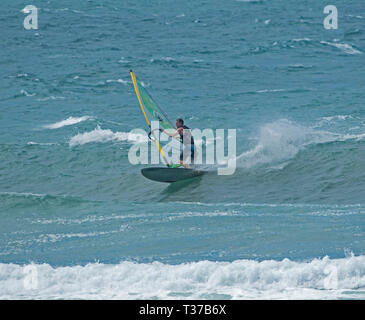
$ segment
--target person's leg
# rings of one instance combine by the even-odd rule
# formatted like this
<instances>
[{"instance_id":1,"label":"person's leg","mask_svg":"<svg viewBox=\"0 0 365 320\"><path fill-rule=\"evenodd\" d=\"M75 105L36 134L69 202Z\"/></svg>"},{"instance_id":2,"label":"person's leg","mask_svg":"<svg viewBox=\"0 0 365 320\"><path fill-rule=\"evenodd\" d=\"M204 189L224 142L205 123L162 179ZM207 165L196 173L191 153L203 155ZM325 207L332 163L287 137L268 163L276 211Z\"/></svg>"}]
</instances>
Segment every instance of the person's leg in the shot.
<instances>
[{"instance_id":1,"label":"person's leg","mask_svg":"<svg viewBox=\"0 0 365 320\"><path fill-rule=\"evenodd\" d=\"M185 166L183 167L188 169L190 167L186 164L185 164L183 160L180 160L180 165Z\"/></svg>"},{"instance_id":2,"label":"person's leg","mask_svg":"<svg viewBox=\"0 0 365 320\"><path fill-rule=\"evenodd\" d=\"M184 149L183 146L180 154L180 165L184 166L185 168L189 168L188 167L184 162Z\"/></svg>"},{"instance_id":3,"label":"person's leg","mask_svg":"<svg viewBox=\"0 0 365 320\"><path fill-rule=\"evenodd\" d=\"M195 152L195 147L193 143L191 146L191 164L194 164Z\"/></svg>"}]
</instances>

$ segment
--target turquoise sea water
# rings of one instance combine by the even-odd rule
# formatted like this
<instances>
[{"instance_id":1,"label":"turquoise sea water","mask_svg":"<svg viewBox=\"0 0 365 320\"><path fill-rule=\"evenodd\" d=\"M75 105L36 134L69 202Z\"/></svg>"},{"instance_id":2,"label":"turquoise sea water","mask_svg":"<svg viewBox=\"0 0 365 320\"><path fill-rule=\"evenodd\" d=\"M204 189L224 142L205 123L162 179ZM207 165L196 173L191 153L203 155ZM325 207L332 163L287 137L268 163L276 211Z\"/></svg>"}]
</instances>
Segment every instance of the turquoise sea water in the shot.
<instances>
[{"instance_id":1,"label":"turquoise sea water","mask_svg":"<svg viewBox=\"0 0 365 320\"><path fill-rule=\"evenodd\" d=\"M137 299L141 298L210 299L365 298L365 10L364 1L336 1L339 17L339 30L326 30L323 26L325 1L191 1L37 1L39 30L24 30L24 2L4 0L1 5L0 96L0 298L110 298ZM141 165L133 166L128 160L128 152L136 138L130 130L146 127L129 75L131 68L172 120L182 116L190 128L237 129L237 169L233 176L218 176L212 173L194 180L168 185L149 181L140 174ZM37 269L37 286L30 289L24 286L27 265Z\"/></svg>"}]
</instances>

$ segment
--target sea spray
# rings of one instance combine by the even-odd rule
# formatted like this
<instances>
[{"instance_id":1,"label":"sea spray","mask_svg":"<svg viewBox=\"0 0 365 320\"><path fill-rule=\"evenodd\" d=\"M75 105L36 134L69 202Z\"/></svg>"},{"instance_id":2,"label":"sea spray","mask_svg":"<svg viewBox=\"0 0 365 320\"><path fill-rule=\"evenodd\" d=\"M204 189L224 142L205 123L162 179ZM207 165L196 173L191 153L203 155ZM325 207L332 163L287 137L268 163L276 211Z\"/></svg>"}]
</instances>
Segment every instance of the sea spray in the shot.
<instances>
[{"instance_id":1,"label":"sea spray","mask_svg":"<svg viewBox=\"0 0 365 320\"><path fill-rule=\"evenodd\" d=\"M264 164L269 164L275 166L279 165L295 157L299 151L306 147L306 146L334 141L341 141L349 139L361 139L364 135L343 135L326 131L313 129L285 119L281 119L264 125L259 129L259 132L256 145L251 149L240 154L237 158L237 167L250 168L257 165Z\"/></svg>"}]
</instances>

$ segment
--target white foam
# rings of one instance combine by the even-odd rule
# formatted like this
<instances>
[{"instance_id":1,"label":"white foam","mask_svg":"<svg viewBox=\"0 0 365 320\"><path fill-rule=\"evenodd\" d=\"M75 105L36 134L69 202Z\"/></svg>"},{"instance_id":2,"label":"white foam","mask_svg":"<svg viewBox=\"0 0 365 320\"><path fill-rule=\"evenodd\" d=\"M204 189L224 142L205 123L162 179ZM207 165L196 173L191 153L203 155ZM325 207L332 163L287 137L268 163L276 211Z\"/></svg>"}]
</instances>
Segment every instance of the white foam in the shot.
<instances>
[{"instance_id":1,"label":"white foam","mask_svg":"<svg viewBox=\"0 0 365 320\"><path fill-rule=\"evenodd\" d=\"M23 197L40 197L42 198L48 196L45 194L38 194L22 192L18 193L20 192L0 192L0 195L7 195Z\"/></svg>"},{"instance_id":2,"label":"white foam","mask_svg":"<svg viewBox=\"0 0 365 320\"><path fill-rule=\"evenodd\" d=\"M354 118L350 115L334 115L336 116L323 117L322 119L329 122L335 120L341 120L352 119Z\"/></svg>"},{"instance_id":3,"label":"white foam","mask_svg":"<svg viewBox=\"0 0 365 320\"><path fill-rule=\"evenodd\" d=\"M44 125L43 128L52 129L57 129L62 127L76 124L93 118L89 117L89 116L76 117L72 117L72 116L66 119L52 124Z\"/></svg>"},{"instance_id":4,"label":"white foam","mask_svg":"<svg viewBox=\"0 0 365 320\"><path fill-rule=\"evenodd\" d=\"M256 91L256 93L260 93L275 92L282 92L286 90L284 89L262 89L264 90L260 90Z\"/></svg>"},{"instance_id":5,"label":"white foam","mask_svg":"<svg viewBox=\"0 0 365 320\"><path fill-rule=\"evenodd\" d=\"M348 15L346 16L359 19L363 19L364 17L359 15L355 16L353 15Z\"/></svg>"},{"instance_id":6,"label":"white foam","mask_svg":"<svg viewBox=\"0 0 365 320\"><path fill-rule=\"evenodd\" d=\"M339 141L356 140L361 140L365 138L365 133L361 133L363 134L347 134L339 135L337 140Z\"/></svg>"},{"instance_id":7,"label":"white foam","mask_svg":"<svg viewBox=\"0 0 365 320\"><path fill-rule=\"evenodd\" d=\"M33 93L33 94L27 92L26 90L22 89L20 92L21 94L28 97L34 96L37 94Z\"/></svg>"},{"instance_id":8,"label":"white foam","mask_svg":"<svg viewBox=\"0 0 365 320\"><path fill-rule=\"evenodd\" d=\"M291 159L301 150L308 145L338 141L355 140L360 140L365 138L365 133L359 134L339 134L321 130L317 130L297 124L285 119L282 119L277 121L267 124L260 128L259 136L257 140L257 144L251 149L241 154L236 158L238 167L242 167L249 168L259 164L269 164L272 166L276 166L282 164Z\"/></svg>"},{"instance_id":9,"label":"white foam","mask_svg":"<svg viewBox=\"0 0 365 320\"><path fill-rule=\"evenodd\" d=\"M47 146L54 145L58 145L58 143L40 143L31 141L26 144L28 145L36 145Z\"/></svg>"},{"instance_id":10,"label":"white foam","mask_svg":"<svg viewBox=\"0 0 365 320\"><path fill-rule=\"evenodd\" d=\"M156 61L171 62L175 61L177 60L171 57L161 57L159 58L155 58L157 59L151 58L150 61L152 63Z\"/></svg>"},{"instance_id":11,"label":"white foam","mask_svg":"<svg viewBox=\"0 0 365 320\"><path fill-rule=\"evenodd\" d=\"M71 148L77 145L82 145L87 143L96 142L103 143L113 141L125 141L138 142L147 141L147 135L137 134L126 132L113 132L109 129L101 129L99 125L92 131L78 134L70 139L69 144Z\"/></svg>"},{"instance_id":12,"label":"white foam","mask_svg":"<svg viewBox=\"0 0 365 320\"><path fill-rule=\"evenodd\" d=\"M50 97L41 98L37 99L37 101L41 101L56 100L62 100L66 98L62 96L48 96Z\"/></svg>"},{"instance_id":13,"label":"white foam","mask_svg":"<svg viewBox=\"0 0 365 320\"><path fill-rule=\"evenodd\" d=\"M49 242L53 243L64 239L75 238L96 237L100 236L115 233L119 231L117 230L107 232L103 231L98 232L78 233L74 233L54 234L42 234L39 238L35 239L35 242L45 243Z\"/></svg>"},{"instance_id":14,"label":"white foam","mask_svg":"<svg viewBox=\"0 0 365 320\"><path fill-rule=\"evenodd\" d=\"M122 63L128 63L131 61L126 60L124 57L120 57L122 58L117 62Z\"/></svg>"},{"instance_id":15,"label":"white foam","mask_svg":"<svg viewBox=\"0 0 365 320\"><path fill-rule=\"evenodd\" d=\"M287 67L293 68L297 68L301 69L302 68L311 68L314 66L312 65L307 65L307 66L303 64L299 64L300 63L296 64L291 64Z\"/></svg>"},{"instance_id":16,"label":"white foam","mask_svg":"<svg viewBox=\"0 0 365 320\"><path fill-rule=\"evenodd\" d=\"M293 39L292 41L299 42L304 42L302 41L307 42L312 40L309 38L295 38L297 39Z\"/></svg>"},{"instance_id":17,"label":"white foam","mask_svg":"<svg viewBox=\"0 0 365 320\"><path fill-rule=\"evenodd\" d=\"M107 82L105 83L114 83L112 82L120 83L126 85L128 84L128 81L127 80L119 79L116 80L110 79L105 81Z\"/></svg>"},{"instance_id":18,"label":"white foam","mask_svg":"<svg viewBox=\"0 0 365 320\"><path fill-rule=\"evenodd\" d=\"M330 116L324 117L317 119L319 120L318 124L315 125L315 127L320 127L340 121L354 120L355 118L351 115L333 115L335 116ZM350 128L349 130L351 130Z\"/></svg>"},{"instance_id":19,"label":"white foam","mask_svg":"<svg viewBox=\"0 0 365 320\"><path fill-rule=\"evenodd\" d=\"M221 262L203 261L173 265L156 262L150 263L137 263L125 261L115 264L90 263L84 266L53 267L47 264L35 264L24 266L13 264L0 264L0 299L150 299L154 298L163 299L210 299L223 296L232 299L323 299L364 298L365 276L365 256L350 256L339 259L331 259L327 257L303 262L298 262L285 259L281 261L267 260L260 262L252 260L238 260L231 262ZM31 267L35 279L33 287L29 288L29 272L24 272Z\"/></svg>"},{"instance_id":20,"label":"white foam","mask_svg":"<svg viewBox=\"0 0 365 320\"><path fill-rule=\"evenodd\" d=\"M301 147L313 141L313 131L309 129L291 122L285 119L283 119L264 125L260 130L258 141L255 147L243 153L237 157L237 165L239 166L248 168L258 164L271 163L275 163L287 160L292 158L297 154Z\"/></svg>"},{"instance_id":21,"label":"white foam","mask_svg":"<svg viewBox=\"0 0 365 320\"><path fill-rule=\"evenodd\" d=\"M321 41L320 43L331 46L335 47L341 50L345 53L350 54L362 54L362 52L354 48L350 45L345 43L335 43L331 42Z\"/></svg>"},{"instance_id":22,"label":"white foam","mask_svg":"<svg viewBox=\"0 0 365 320\"><path fill-rule=\"evenodd\" d=\"M42 218L34 219L30 219L30 224L41 224L45 225L49 224L70 225L77 225L102 221L119 220L138 219L150 217L149 218L156 216L153 214L148 214L142 213L144 214L130 214L116 215L114 214L105 216L99 215L91 215L84 218L77 219L67 218L60 218L46 219Z\"/></svg>"}]
</instances>

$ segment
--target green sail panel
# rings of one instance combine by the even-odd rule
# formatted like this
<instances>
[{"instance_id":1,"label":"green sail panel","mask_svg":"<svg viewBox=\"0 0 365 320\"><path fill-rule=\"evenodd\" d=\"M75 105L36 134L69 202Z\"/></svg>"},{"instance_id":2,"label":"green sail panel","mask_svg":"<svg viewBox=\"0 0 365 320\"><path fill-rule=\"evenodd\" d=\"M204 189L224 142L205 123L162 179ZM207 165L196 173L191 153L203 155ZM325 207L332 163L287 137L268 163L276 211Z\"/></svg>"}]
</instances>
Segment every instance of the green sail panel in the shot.
<instances>
[{"instance_id":1,"label":"green sail panel","mask_svg":"<svg viewBox=\"0 0 365 320\"><path fill-rule=\"evenodd\" d=\"M158 121L159 121L160 126L165 129L175 129L174 125L171 122L167 117L165 113L159 108L147 91L137 79L136 81L138 88L138 89L143 105L150 115L153 120Z\"/></svg>"}]
</instances>

